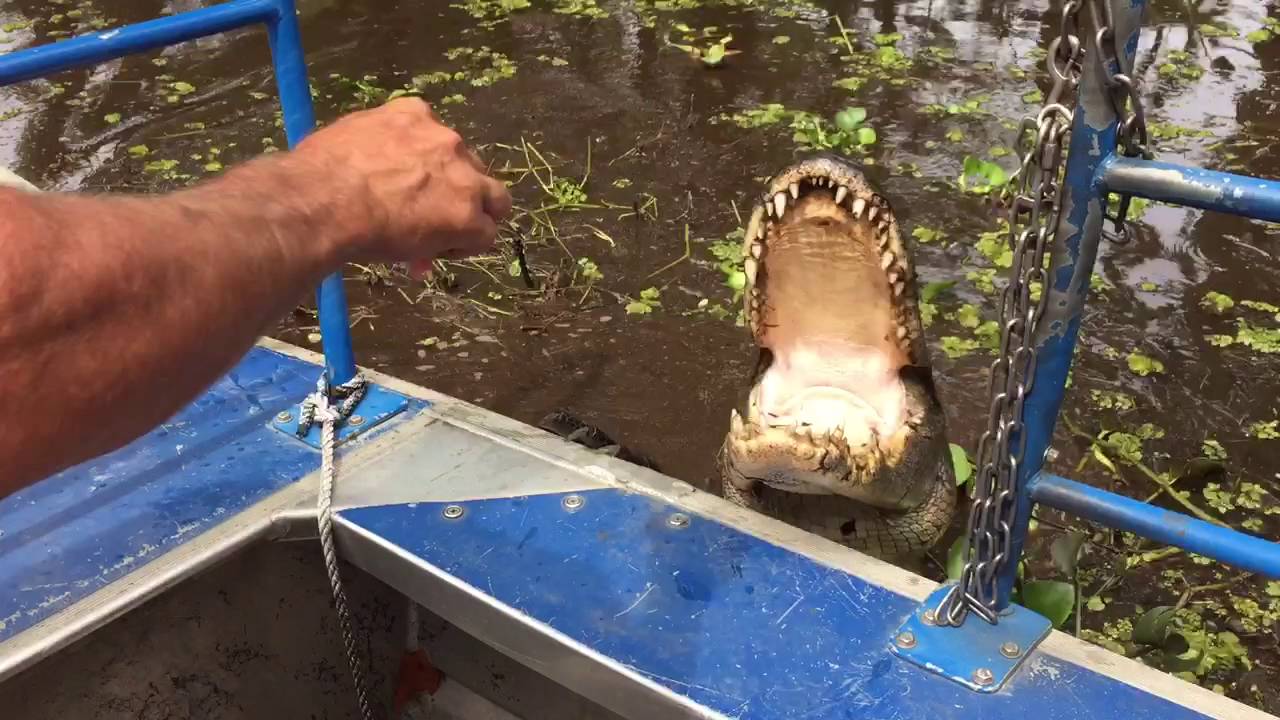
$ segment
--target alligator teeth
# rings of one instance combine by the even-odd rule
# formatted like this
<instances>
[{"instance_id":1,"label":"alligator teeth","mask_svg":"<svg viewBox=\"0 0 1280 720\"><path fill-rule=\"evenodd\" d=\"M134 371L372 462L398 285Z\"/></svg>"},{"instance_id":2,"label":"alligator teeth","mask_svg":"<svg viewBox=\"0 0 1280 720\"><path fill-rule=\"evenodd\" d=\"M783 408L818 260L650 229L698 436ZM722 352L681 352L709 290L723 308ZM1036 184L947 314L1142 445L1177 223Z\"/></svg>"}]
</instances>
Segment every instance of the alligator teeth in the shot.
<instances>
[{"instance_id":1,"label":"alligator teeth","mask_svg":"<svg viewBox=\"0 0 1280 720\"><path fill-rule=\"evenodd\" d=\"M742 434L744 431L744 422L736 409L731 409L731 429L734 434Z\"/></svg>"},{"instance_id":2,"label":"alligator teeth","mask_svg":"<svg viewBox=\"0 0 1280 720\"><path fill-rule=\"evenodd\" d=\"M887 236L889 227L889 223L886 221L882 221L877 229L879 235L883 237Z\"/></svg>"},{"instance_id":3,"label":"alligator teeth","mask_svg":"<svg viewBox=\"0 0 1280 720\"><path fill-rule=\"evenodd\" d=\"M792 182L789 186L789 190L791 195L793 199L798 199L800 194L800 188L798 182Z\"/></svg>"},{"instance_id":4,"label":"alligator teeth","mask_svg":"<svg viewBox=\"0 0 1280 720\"><path fill-rule=\"evenodd\" d=\"M905 287L905 282L899 281L894 284L894 291L895 295L900 295L904 293Z\"/></svg>"},{"instance_id":5,"label":"alligator teeth","mask_svg":"<svg viewBox=\"0 0 1280 720\"><path fill-rule=\"evenodd\" d=\"M882 269L887 271L889 268L895 264L896 258L892 252L888 251L882 255L881 263Z\"/></svg>"},{"instance_id":6,"label":"alligator teeth","mask_svg":"<svg viewBox=\"0 0 1280 720\"><path fill-rule=\"evenodd\" d=\"M852 214L855 220L859 218L866 207L866 201L862 198L858 198L853 202L852 209Z\"/></svg>"},{"instance_id":7,"label":"alligator teeth","mask_svg":"<svg viewBox=\"0 0 1280 720\"><path fill-rule=\"evenodd\" d=\"M897 327L897 336L899 340L905 339L908 333L907 327L902 326Z\"/></svg>"},{"instance_id":8,"label":"alligator teeth","mask_svg":"<svg viewBox=\"0 0 1280 720\"><path fill-rule=\"evenodd\" d=\"M869 223L873 223L876 217L879 212L880 208L874 205L872 205L869 210L867 219Z\"/></svg>"},{"instance_id":9,"label":"alligator teeth","mask_svg":"<svg viewBox=\"0 0 1280 720\"><path fill-rule=\"evenodd\" d=\"M747 284L754 284L756 281L758 267L757 260L753 257L747 257L744 262L744 272Z\"/></svg>"},{"instance_id":10,"label":"alligator teeth","mask_svg":"<svg viewBox=\"0 0 1280 720\"><path fill-rule=\"evenodd\" d=\"M837 205L842 204L849 191L847 187L840 185L836 191L835 196L835 202Z\"/></svg>"},{"instance_id":11,"label":"alligator teeth","mask_svg":"<svg viewBox=\"0 0 1280 720\"><path fill-rule=\"evenodd\" d=\"M761 243L757 242L751 244L749 251L752 258L759 260L762 255L765 246Z\"/></svg>"},{"instance_id":12,"label":"alligator teeth","mask_svg":"<svg viewBox=\"0 0 1280 720\"><path fill-rule=\"evenodd\" d=\"M774 195L773 199L774 209L779 220L783 217L786 207L787 202L786 199L786 194L782 192L779 192Z\"/></svg>"}]
</instances>

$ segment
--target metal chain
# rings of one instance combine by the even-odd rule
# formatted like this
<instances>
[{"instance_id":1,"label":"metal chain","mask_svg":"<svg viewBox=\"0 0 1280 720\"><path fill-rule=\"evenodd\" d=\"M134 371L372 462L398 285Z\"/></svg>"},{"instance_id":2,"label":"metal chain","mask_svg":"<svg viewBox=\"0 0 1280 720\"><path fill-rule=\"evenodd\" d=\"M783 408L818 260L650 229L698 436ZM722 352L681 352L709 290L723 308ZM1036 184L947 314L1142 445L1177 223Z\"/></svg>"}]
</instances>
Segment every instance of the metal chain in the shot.
<instances>
[{"instance_id":1,"label":"metal chain","mask_svg":"<svg viewBox=\"0 0 1280 720\"><path fill-rule=\"evenodd\" d=\"M1077 26L1082 0L1066 0L1062 9L1059 35L1050 43L1046 63L1053 84L1037 116L1024 118L1019 128L1018 143L1024 147L1021 166L1013 180L1016 185L1009 221L1013 261L1009 283L1001 295L1000 310L1001 337L998 356L991 366L988 390L990 401L987 429L980 439L977 458L976 495L968 516L965 564L959 581L933 610L937 625L961 625L971 610L993 625L997 620L996 604L998 578L1006 563L1018 561L1011 554L1012 529L1017 508L1017 476L1024 459L1026 436L1022 431L1023 403L1030 392L1036 366L1035 329L1047 302L1045 259L1054 240L1062 201L1063 145L1071 129L1075 93L1081 76L1084 51ZM1033 305L1031 288L1038 284L1042 292Z\"/></svg>"},{"instance_id":2,"label":"metal chain","mask_svg":"<svg viewBox=\"0 0 1280 720\"><path fill-rule=\"evenodd\" d=\"M327 376L322 375L318 382L316 391L304 401L300 411L299 436L304 435L316 419L322 423L322 477L317 507L319 533L326 570L330 583L343 641L356 692L362 720L372 720L376 717L369 700L363 662L352 626L347 598L341 577L332 525L332 499L336 476L335 453L337 423L347 418L367 391L367 379L359 375L333 389L333 394L343 399L338 405L331 404Z\"/></svg>"},{"instance_id":3,"label":"metal chain","mask_svg":"<svg viewBox=\"0 0 1280 720\"><path fill-rule=\"evenodd\" d=\"M1118 126L1115 151L1130 157L1140 156L1150 160L1154 156L1148 145L1149 141L1144 109L1135 84L1129 76L1123 73L1119 61L1121 54L1120 42L1114 31L1114 24L1111 4L1105 0L1096 1L1090 4L1091 16L1096 28L1095 43L1100 55L1101 66L1108 69L1108 73L1104 78L1108 98L1116 117L1121 119ZM1115 233L1103 232L1110 241L1123 243L1129 240L1127 218L1131 196L1121 194L1117 215L1108 217L1112 222ZM1099 17L1098 5L1102 6L1102 17ZM1132 109L1126 114L1126 104Z\"/></svg>"}]
</instances>

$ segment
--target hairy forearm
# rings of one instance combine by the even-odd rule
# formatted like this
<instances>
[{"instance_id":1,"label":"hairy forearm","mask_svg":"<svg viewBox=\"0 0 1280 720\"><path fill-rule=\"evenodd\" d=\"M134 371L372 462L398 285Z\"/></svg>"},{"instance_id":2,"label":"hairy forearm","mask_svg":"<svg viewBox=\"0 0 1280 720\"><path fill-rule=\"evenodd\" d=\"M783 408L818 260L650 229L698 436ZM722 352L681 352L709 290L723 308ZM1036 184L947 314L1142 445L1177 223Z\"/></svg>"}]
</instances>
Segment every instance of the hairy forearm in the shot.
<instances>
[{"instance_id":1,"label":"hairy forearm","mask_svg":"<svg viewBox=\"0 0 1280 720\"><path fill-rule=\"evenodd\" d=\"M0 190L0 405L6 417L0 439L0 498L51 473L120 446L165 420L233 365L263 332L329 272L342 266L347 230L329 208L342 206L316 194L324 192L323 168L306 168L306 158L285 155L251 162L199 187L161 197L99 197Z\"/></svg>"}]
</instances>

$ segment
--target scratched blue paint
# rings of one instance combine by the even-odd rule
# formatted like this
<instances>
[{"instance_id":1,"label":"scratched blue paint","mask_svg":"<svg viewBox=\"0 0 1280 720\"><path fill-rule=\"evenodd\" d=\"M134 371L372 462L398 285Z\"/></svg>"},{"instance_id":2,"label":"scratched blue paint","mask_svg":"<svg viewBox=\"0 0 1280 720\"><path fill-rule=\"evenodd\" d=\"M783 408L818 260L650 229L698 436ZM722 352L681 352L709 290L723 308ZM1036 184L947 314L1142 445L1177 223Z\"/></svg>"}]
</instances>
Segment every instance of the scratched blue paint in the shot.
<instances>
[{"instance_id":1,"label":"scratched blue paint","mask_svg":"<svg viewBox=\"0 0 1280 720\"><path fill-rule=\"evenodd\" d=\"M1174 545L1222 562L1274 578L1280 578L1280 544L1240 532L1057 476L1042 474L1030 484L1029 491L1034 501L1113 528L1124 530L1164 543Z\"/></svg>"},{"instance_id":2,"label":"scratched blue paint","mask_svg":"<svg viewBox=\"0 0 1280 720\"><path fill-rule=\"evenodd\" d=\"M1027 484L1039 473L1052 438L1063 398L1101 234L1106 195L1093 183L1099 166L1106 157L1090 148L1112 148L1116 145L1118 122L1091 67L1083 73L1078 90L1079 101L1074 111L1064 179L1066 199L1056 238L1061 245L1055 253L1048 306L1035 346L1036 364L1031 391L1024 402L1023 430L1012 434L1012 447L1022 446L1023 458L1016 469L1017 507L1010 540L1010 556L998 578L996 609L1009 607L1033 506ZM1117 24L1135 28L1124 44L1123 68L1132 68L1145 0L1110 0ZM1068 314L1054 306L1059 303L1075 305Z\"/></svg>"},{"instance_id":3,"label":"scratched blue paint","mask_svg":"<svg viewBox=\"0 0 1280 720\"><path fill-rule=\"evenodd\" d=\"M1142 159L1112 156L1098 170L1097 185L1112 192L1129 194L1167 203L1238 215L1266 221L1280 221L1280 182L1253 177Z\"/></svg>"},{"instance_id":4,"label":"scratched blue paint","mask_svg":"<svg viewBox=\"0 0 1280 720\"><path fill-rule=\"evenodd\" d=\"M267 349L256 348L198 399L155 430L122 449L64 471L0 501L0 643L135 570L319 467L319 452L269 426L274 414L296 405L313 389L321 367Z\"/></svg>"},{"instance_id":5,"label":"scratched blue paint","mask_svg":"<svg viewBox=\"0 0 1280 720\"><path fill-rule=\"evenodd\" d=\"M88 66L133 54L257 24L266 25L287 142L292 149L314 130L315 122L306 65L294 0L231 0L216 5L121 27L95 31L68 39L0 54L0 87L70 69ZM356 368L348 321L348 310L340 273L334 273L323 280L317 294L326 370L333 384L344 383L355 375Z\"/></svg>"},{"instance_id":6,"label":"scratched blue paint","mask_svg":"<svg viewBox=\"0 0 1280 720\"><path fill-rule=\"evenodd\" d=\"M887 646L893 632L918 605L910 599L696 515L686 529L671 529L665 521L677 509L646 497L611 489L583 493L587 502L574 514L563 511L559 494L468 502L461 520L444 520L440 503L403 504L342 510L341 517L664 686L726 716L745 720L864 719L1022 718L1033 712L1037 720L1083 720L1124 718L1203 719L1203 715L1081 667L1036 652L998 694L979 694L894 656Z\"/></svg>"}]
</instances>

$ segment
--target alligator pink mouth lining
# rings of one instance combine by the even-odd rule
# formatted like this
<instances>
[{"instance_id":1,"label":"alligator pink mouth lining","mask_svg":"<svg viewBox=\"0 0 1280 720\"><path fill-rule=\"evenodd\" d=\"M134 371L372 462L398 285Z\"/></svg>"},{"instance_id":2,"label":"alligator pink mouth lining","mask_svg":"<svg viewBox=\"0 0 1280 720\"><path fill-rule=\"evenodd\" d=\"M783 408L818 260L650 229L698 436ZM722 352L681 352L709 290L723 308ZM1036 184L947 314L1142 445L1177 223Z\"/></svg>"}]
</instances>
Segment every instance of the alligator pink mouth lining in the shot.
<instances>
[{"instance_id":1,"label":"alligator pink mouth lining","mask_svg":"<svg viewBox=\"0 0 1280 720\"><path fill-rule=\"evenodd\" d=\"M899 371L914 360L912 321L916 312L914 298L907 295L911 269L897 232L897 225L889 204L859 176L829 161L817 160L799 164L775 178L760 205L755 208L744 243L747 322L759 346L769 352L771 359L752 391L746 427L736 412L732 423L748 436L770 428L787 429L798 440L819 450L837 449L846 453L893 451L895 435L912 421Z\"/></svg>"}]
</instances>

